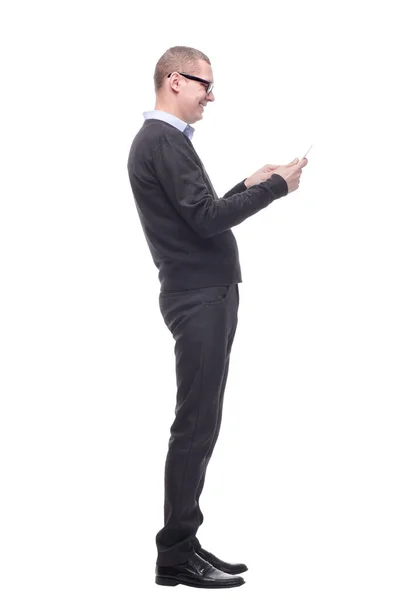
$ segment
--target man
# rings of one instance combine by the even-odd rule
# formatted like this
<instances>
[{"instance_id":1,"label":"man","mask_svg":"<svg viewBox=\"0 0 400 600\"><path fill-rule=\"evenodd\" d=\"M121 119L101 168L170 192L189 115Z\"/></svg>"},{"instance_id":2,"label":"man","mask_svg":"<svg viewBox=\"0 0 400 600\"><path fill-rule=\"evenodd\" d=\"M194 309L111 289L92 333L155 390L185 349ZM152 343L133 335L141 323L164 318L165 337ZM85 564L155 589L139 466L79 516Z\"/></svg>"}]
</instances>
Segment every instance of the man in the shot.
<instances>
[{"instance_id":1,"label":"man","mask_svg":"<svg viewBox=\"0 0 400 600\"><path fill-rule=\"evenodd\" d=\"M199 504L207 467L219 434L231 350L236 330L239 301L238 283L242 282L237 245L231 229L275 200L297 189L303 167L307 164L307 159L297 159L285 166L266 165L219 198L192 143L194 128L190 125L202 119L208 103L214 101L212 68L208 56L193 48L179 46L168 49L157 63L154 75L156 98L155 110L144 114L145 121L132 142L128 162L128 173L139 217L154 262L159 271L160 289L159 303L162 316L175 341L177 392L175 414L165 466L164 526L157 534L156 584L165 585L183 584L196 587L222 588L239 586L246 582L238 574L247 570L246 564L228 564L202 548L195 534L204 520Z\"/></svg>"}]
</instances>

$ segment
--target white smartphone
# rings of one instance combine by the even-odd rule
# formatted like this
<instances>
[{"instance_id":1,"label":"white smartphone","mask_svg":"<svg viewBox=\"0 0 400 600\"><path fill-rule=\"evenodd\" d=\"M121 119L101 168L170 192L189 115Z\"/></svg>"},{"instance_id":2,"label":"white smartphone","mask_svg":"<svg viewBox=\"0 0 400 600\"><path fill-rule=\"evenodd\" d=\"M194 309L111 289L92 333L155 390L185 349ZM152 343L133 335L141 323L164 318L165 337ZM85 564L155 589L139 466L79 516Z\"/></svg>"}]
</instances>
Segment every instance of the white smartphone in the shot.
<instances>
[{"instance_id":1,"label":"white smartphone","mask_svg":"<svg viewBox=\"0 0 400 600\"><path fill-rule=\"evenodd\" d=\"M305 158L309 151L312 147L312 143L311 145L307 151L304 155L303 158Z\"/></svg>"}]
</instances>

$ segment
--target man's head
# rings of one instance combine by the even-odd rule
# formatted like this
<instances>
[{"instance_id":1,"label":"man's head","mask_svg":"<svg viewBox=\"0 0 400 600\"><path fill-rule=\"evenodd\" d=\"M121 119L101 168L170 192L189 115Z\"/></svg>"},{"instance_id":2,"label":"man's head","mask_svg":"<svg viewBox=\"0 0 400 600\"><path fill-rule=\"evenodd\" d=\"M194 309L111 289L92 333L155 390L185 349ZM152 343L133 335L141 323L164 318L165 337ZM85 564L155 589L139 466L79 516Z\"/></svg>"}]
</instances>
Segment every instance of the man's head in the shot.
<instances>
[{"instance_id":1,"label":"man's head","mask_svg":"<svg viewBox=\"0 0 400 600\"><path fill-rule=\"evenodd\" d=\"M184 46L175 46L166 51L158 61L155 69L154 78L156 97L156 110L162 110L173 114L190 125L203 118L204 105L215 100L213 92L207 90L209 83L213 84L213 74L209 58L198 50ZM195 77L204 81L189 78Z\"/></svg>"}]
</instances>

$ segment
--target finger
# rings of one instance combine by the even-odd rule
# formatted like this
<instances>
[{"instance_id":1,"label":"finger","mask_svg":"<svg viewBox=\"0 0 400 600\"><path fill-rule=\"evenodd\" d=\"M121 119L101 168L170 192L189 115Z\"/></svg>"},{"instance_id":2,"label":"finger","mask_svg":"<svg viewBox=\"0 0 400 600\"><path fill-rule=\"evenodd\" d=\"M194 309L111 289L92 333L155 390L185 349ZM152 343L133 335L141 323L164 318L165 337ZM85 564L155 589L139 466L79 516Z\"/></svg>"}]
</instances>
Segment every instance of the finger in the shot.
<instances>
[{"instance_id":1,"label":"finger","mask_svg":"<svg viewBox=\"0 0 400 600\"><path fill-rule=\"evenodd\" d=\"M299 172L301 173L302 168L307 165L308 161L306 158L302 158L301 160L294 165L294 171L297 172L301 171Z\"/></svg>"},{"instance_id":2,"label":"finger","mask_svg":"<svg viewBox=\"0 0 400 600\"><path fill-rule=\"evenodd\" d=\"M299 160L300 159L296 158L295 159L291 161L291 162L286 165L287 166L292 166L296 164Z\"/></svg>"}]
</instances>

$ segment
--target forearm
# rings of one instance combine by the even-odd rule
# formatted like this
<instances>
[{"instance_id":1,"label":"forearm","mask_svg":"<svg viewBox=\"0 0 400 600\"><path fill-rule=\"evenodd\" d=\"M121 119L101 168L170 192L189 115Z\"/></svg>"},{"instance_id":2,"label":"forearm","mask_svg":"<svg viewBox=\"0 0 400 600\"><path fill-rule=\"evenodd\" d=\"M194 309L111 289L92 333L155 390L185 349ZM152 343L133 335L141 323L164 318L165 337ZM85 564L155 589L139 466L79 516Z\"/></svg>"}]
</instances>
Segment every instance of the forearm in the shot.
<instances>
[{"instance_id":1,"label":"forearm","mask_svg":"<svg viewBox=\"0 0 400 600\"><path fill-rule=\"evenodd\" d=\"M243 180L237 184L222 197L224 198L228 198L233 195L237 193L239 193L245 191L248 187L245 182L248 180Z\"/></svg>"},{"instance_id":2,"label":"forearm","mask_svg":"<svg viewBox=\"0 0 400 600\"><path fill-rule=\"evenodd\" d=\"M210 237L218 234L237 225L267 206L276 199L288 194L288 188L286 182L280 175L273 175L270 179L257 185L251 186L251 189L247 189L243 181L230 191L236 190L235 193L227 197L227 195L217 201L211 199L207 204L200 207L196 215L196 225L194 228L204 237Z\"/></svg>"}]
</instances>

